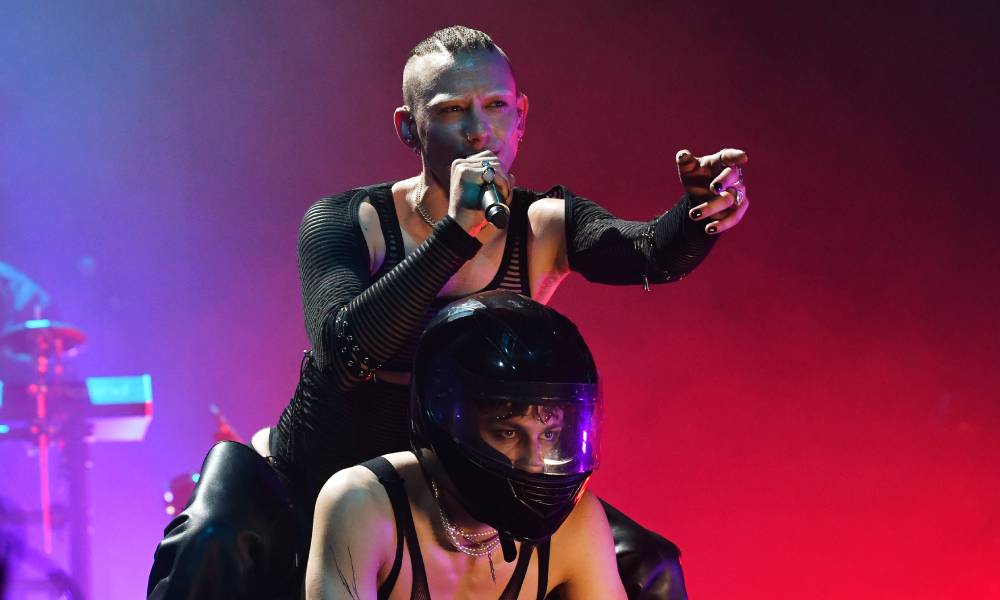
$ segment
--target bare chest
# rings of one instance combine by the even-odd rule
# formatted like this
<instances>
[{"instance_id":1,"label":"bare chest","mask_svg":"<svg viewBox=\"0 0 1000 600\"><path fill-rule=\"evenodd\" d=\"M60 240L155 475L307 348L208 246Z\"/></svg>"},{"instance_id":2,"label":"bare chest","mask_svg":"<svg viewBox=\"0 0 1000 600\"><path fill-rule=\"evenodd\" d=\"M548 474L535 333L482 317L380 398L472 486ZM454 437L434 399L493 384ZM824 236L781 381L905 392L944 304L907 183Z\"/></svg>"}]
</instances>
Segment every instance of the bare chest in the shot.
<instances>
[{"instance_id":1,"label":"bare chest","mask_svg":"<svg viewBox=\"0 0 1000 600\"><path fill-rule=\"evenodd\" d=\"M499 599L513 576L516 563L505 563L499 550L493 553L492 560L496 576L495 583L490 573L490 560L486 557L474 557L455 551L445 549L430 536L434 534L418 522L416 525L426 579L432 600L445 600L470 598L488 600ZM413 571L407 547L404 551L404 557L399 577L389 597L390 600L406 600L410 599L413 583ZM537 558L534 553L517 596L518 600L533 600L537 599L538 573Z\"/></svg>"},{"instance_id":2,"label":"bare chest","mask_svg":"<svg viewBox=\"0 0 1000 600\"><path fill-rule=\"evenodd\" d=\"M443 298L464 297L485 289L498 278L517 276L526 278L530 295L540 302L546 302L569 271L560 261L560 250L563 246L562 227L540 227L532 221L529 210L527 224L518 235L487 225L476 237L483 245L473 258L463 264L458 270L442 287L437 296ZM404 199L394 197L398 229L404 257L411 255L431 233L430 227L411 212ZM370 271L373 275L382 269L386 259L386 243L374 208L363 206L362 212L368 209L367 225L363 224L363 231L370 255Z\"/></svg>"},{"instance_id":3,"label":"bare chest","mask_svg":"<svg viewBox=\"0 0 1000 600\"><path fill-rule=\"evenodd\" d=\"M388 456L404 480L425 577L432 600L473 599L498 600L513 576L517 562L505 563L499 548L491 555L496 580L491 575L490 558L483 556L472 556L454 550L439 527L439 509L423 479L415 458L409 452ZM413 588L414 571L410 558L409 548L405 540L399 576L389 596L389 600L409 600ZM538 596L538 569L537 552L533 552L517 596L518 600L536 600ZM550 560L547 588L554 587L553 566ZM391 567L389 563L380 571L379 582L381 586ZM519 553L523 546L518 544Z\"/></svg>"}]
</instances>

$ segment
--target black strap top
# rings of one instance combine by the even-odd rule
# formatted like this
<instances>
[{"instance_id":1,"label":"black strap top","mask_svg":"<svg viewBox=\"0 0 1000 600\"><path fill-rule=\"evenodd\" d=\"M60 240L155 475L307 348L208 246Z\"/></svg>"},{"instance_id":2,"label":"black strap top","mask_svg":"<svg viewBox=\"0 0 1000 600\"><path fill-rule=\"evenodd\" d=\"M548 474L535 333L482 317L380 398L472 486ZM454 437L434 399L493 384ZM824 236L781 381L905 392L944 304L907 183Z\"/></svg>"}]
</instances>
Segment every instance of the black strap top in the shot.
<instances>
[{"instance_id":1,"label":"black strap top","mask_svg":"<svg viewBox=\"0 0 1000 600\"><path fill-rule=\"evenodd\" d=\"M516 189L510 204L511 214L503 254L497 271L493 279L479 291L502 289L530 296L530 286L526 261L527 251L527 210L535 195ZM396 212L390 183L367 188L364 193L378 214L386 250L384 262L372 278L377 281L405 258L403 236ZM409 337L400 351L381 368L388 370L409 372L420 335ZM428 307L416 331L422 332L433 317L445 306L458 298L443 297L434 299ZM358 203L352 203L351 211L354 222L358 222Z\"/></svg>"},{"instance_id":2,"label":"black strap top","mask_svg":"<svg viewBox=\"0 0 1000 600\"><path fill-rule=\"evenodd\" d=\"M429 587L410 508L404 485L404 481L392 465L385 457L380 456L361 464L374 473L387 492L394 512L397 536L396 551L393 565L386 579L378 589L377 596L379 600L386 600L392 591L401 569L403 544L404 538L407 543L412 570L411 600L430 600ZM523 542L514 572L499 600L516 600L519 594L530 562L530 558L535 545ZM547 584L549 550L549 541L538 547L538 585L537 600L544 600Z\"/></svg>"}]
</instances>

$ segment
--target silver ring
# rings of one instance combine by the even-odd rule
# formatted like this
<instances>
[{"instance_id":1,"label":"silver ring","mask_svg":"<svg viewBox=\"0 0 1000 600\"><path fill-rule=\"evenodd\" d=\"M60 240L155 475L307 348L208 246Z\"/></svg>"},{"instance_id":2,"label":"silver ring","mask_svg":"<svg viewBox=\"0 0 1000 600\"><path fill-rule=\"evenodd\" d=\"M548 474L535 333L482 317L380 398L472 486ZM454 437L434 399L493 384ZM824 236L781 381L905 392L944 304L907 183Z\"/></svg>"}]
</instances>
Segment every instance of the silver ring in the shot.
<instances>
[{"instance_id":1,"label":"silver ring","mask_svg":"<svg viewBox=\"0 0 1000 600\"><path fill-rule=\"evenodd\" d=\"M734 205L735 207L739 207L743 203L745 196L742 190L736 188L736 191Z\"/></svg>"},{"instance_id":2,"label":"silver ring","mask_svg":"<svg viewBox=\"0 0 1000 600\"><path fill-rule=\"evenodd\" d=\"M483 181L487 184L491 184L494 180L496 175L495 170L489 161L483 161L482 166L486 168L482 176Z\"/></svg>"},{"instance_id":3,"label":"silver ring","mask_svg":"<svg viewBox=\"0 0 1000 600\"><path fill-rule=\"evenodd\" d=\"M744 180L744 173L742 167L736 166L735 168L737 169L738 177L737 185L743 184Z\"/></svg>"}]
</instances>

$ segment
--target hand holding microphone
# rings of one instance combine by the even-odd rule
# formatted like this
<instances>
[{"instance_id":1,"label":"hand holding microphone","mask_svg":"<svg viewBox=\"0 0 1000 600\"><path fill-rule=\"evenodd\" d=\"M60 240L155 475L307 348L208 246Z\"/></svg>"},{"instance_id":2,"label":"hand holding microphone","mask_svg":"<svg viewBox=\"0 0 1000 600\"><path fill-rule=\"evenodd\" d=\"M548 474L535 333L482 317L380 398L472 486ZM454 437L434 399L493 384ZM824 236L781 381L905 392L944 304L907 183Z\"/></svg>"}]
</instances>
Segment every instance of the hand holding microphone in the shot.
<instances>
[{"instance_id":1,"label":"hand holding microphone","mask_svg":"<svg viewBox=\"0 0 1000 600\"><path fill-rule=\"evenodd\" d=\"M510 212L508 207L501 201L502 197L499 193L494 182L496 174L495 170L488 159L481 162L484 169L483 177L484 185L482 200L482 204L486 219L498 229L504 229L508 226Z\"/></svg>"},{"instance_id":2,"label":"hand holding microphone","mask_svg":"<svg viewBox=\"0 0 1000 600\"><path fill-rule=\"evenodd\" d=\"M493 152L487 150L452 162L449 187L449 214L471 235L476 235L489 222L499 229L505 228L509 221L509 210L504 202L505 198L509 197L512 183L501 162Z\"/></svg>"}]
</instances>

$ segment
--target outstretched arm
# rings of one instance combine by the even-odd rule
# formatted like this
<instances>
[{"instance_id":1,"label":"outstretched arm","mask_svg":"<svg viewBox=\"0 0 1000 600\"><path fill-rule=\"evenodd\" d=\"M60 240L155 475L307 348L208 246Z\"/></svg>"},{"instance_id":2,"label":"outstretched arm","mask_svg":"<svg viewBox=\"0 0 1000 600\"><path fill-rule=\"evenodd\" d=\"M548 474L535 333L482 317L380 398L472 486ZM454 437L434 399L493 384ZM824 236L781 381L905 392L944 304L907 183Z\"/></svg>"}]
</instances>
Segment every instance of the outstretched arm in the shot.
<instances>
[{"instance_id":1,"label":"outstretched arm","mask_svg":"<svg viewBox=\"0 0 1000 600\"><path fill-rule=\"evenodd\" d=\"M540 258L545 274L534 277L533 281L559 279L571 270L581 273L589 281L614 285L663 283L679 280L691 272L709 253L720 233L735 226L746 212L748 202L741 171L747 156L740 150L728 149L710 156L698 158L685 151L678 153L678 171L686 194L669 210L649 222L621 220L593 201L575 196L564 188L556 188L546 193L546 197L532 205L529 215L534 236L532 259Z\"/></svg>"},{"instance_id":2,"label":"outstretched arm","mask_svg":"<svg viewBox=\"0 0 1000 600\"><path fill-rule=\"evenodd\" d=\"M329 479L321 491L317 501L310 552L306 572L306 600L373 600L377 597L378 575L394 542L394 527L387 497L372 473L363 467L353 467L339 472Z\"/></svg>"}]
</instances>

